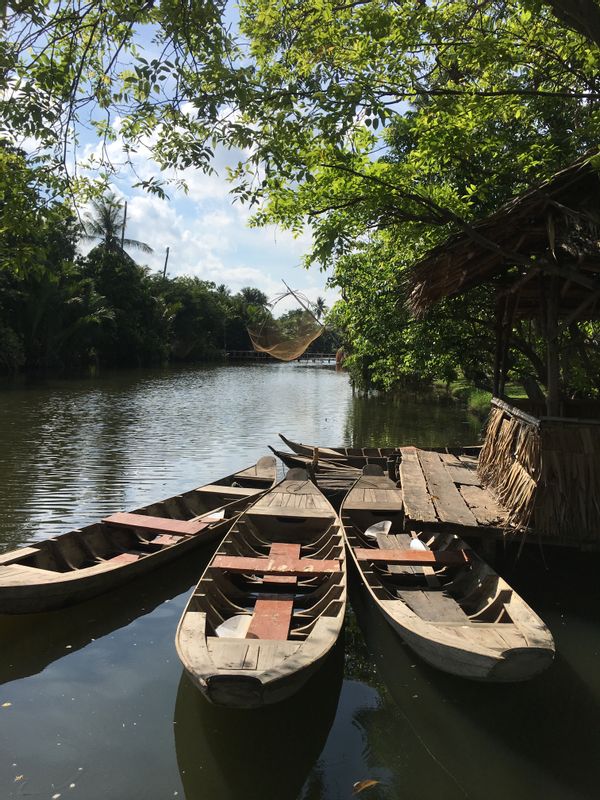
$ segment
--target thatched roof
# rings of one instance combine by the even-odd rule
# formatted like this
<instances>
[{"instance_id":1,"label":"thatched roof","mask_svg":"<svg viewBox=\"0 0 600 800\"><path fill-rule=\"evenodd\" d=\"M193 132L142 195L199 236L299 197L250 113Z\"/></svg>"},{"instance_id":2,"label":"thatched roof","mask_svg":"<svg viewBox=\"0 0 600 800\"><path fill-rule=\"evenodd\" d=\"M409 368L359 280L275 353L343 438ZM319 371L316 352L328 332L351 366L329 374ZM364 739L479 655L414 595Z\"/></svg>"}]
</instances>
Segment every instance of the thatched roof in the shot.
<instances>
[{"instance_id":1,"label":"thatched roof","mask_svg":"<svg viewBox=\"0 0 600 800\"><path fill-rule=\"evenodd\" d=\"M408 272L409 305L414 314L422 314L433 304L446 297L456 295L484 283L494 283L499 294L518 296L517 315L527 317L538 316L544 290L542 275L556 275L561 279L561 317L570 316L574 319L600 318L600 174L590 162L597 150L581 158L546 181L511 200L487 217L471 224L463 223L460 231L432 250Z\"/></svg>"}]
</instances>

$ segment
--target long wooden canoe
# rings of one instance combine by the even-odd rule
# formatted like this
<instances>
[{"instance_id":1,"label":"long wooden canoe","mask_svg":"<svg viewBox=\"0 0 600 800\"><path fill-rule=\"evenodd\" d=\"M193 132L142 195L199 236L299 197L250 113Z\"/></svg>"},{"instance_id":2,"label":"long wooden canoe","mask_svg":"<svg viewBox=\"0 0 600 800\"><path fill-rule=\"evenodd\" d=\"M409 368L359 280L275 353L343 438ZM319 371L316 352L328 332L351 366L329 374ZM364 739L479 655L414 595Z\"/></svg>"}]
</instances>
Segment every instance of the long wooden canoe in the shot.
<instances>
[{"instance_id":1,"label":"long wooden canoe","mask_svg":"<svg viewBox=\"0 0 600 800\"><path fill-rule=\"evenodd\" d=\"M311 460L316 459L332 463L339 462L357 468L361 468L368 463L378 464L385 468L388 460L399 455L399 449L392 447L374 448L322 447L314 445L307 445L292 441L279 432L280 439L297 455L306 457Z\"/></svg>"},{"instance_id":2,"label":"long wooden canoe","mask_svg":"<svg viewBox=\"0 0 600 800\"><path fill-rule=\"evenodd\" d=\"M105 592L225 534L235 518L253 501L276 482L276 460L267 455L252 466L217 481L131 512L114 514L96 523L0 555L0 614L31 613L61 608Z\"/></svg>"},{"instance_id":3,"label":"long wooden canoe","mask_svg":"<svg viewBox=\"0 0 600 800\"><path fill-rule=\"evenodd\" d=\"M341 515L348 551L371 597L388 622L416 653L431 665L450 673L477 680L503 682L525 680L544 670L554 659L554 644L551 634L539 617L510 586L456 536L441 530L419 535L417 531L405 530L402 491L375 466L369 466L342 503Z\"/></svg>"},{"instance_id":4,"label":"long wooden canoe","mask_svg":"<svg viewBox=\"0 0 600 800\"><path fill-rule=\"evenodd\" d=\"M285 479L264 495L237 519L202 576L182 616L176 635L176 645L179 656L192 681L212 703L231 707L253 708L276 702L292 694L305 683L335 644L343 624L346 599L346 570L344 546L339 518L330 504L309 479L305 470L290 470Z\"/></svg>"},{"instance_id":5,"label":"long wooden canoe","mask_svg":"<svg viewBox=\"0 0 600 800\"><path fill-rule=\"evenodd\" d=\"M335 461L329 461L321 458L317 459L310 457L278 450L270 446L269 449L290 469L299 468L325 475L331 473L346 473L349 475L353 475L357 478L360 476L362 468L352 466L342 459Z\"/></svg>"}]
</instances>

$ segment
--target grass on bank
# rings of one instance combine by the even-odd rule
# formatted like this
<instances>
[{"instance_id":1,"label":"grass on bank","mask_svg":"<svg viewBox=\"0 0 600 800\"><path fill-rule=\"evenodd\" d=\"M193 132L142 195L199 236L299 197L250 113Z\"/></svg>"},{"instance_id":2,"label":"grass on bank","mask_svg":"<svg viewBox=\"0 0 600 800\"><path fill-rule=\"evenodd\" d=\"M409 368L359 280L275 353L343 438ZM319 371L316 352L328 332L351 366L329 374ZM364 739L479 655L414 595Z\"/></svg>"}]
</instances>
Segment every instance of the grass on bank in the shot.
<instances>
[{"instance_id":1,"label":"grass on bank","mask_svg":"<svg viewBox=\"0 0 600 800\"><path fill-rule=\"evenodd\" d=\"M471 412L481 417L485 417L489 412L492 392L476 387L471 383L463 379L450 383L447 390L450 395L461 402L463 402ZM516 399L526 399L527 395L523 387L517 383L507 383L505 394L509 397Z\"/></svg>"}]
</instances>

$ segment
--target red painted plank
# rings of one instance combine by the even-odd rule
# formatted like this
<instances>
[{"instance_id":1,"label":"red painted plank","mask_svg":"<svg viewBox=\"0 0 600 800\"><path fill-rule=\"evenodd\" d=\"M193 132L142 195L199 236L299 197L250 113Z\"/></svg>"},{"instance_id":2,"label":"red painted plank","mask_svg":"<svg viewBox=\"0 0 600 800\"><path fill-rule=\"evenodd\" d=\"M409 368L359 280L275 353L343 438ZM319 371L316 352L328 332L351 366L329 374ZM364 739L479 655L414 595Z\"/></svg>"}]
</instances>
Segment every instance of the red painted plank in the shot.
<instances>
[{"instance_id":1,"label":"red painted plank","mask_svg":"<svg viewBox=\"0 0 600 800\"><path fill-rule=\"evenodd\" d=\"M104 563L114 564L118 566L123 565L137 561L140 557L139 555L125 552L109 559L105 559Z\"/></svg>"},{"instance_id":2,"label":"red painted plank","mask_svg":"<svg viewBox=\"0 0 600 800\"><path fill-rule=\"evenodd\" d=\"M253 616L245 638L254 639L287 640L293 611L293 601L281 599L258 599L255 604Z\"/></svg>"},{"instance_id":3,"label":"red painted plank","mask_svg":"<svg viewBox=\"0 0 600 800\"><path fill-rule=\"evenodd\" d=\"M270 556L281 555L287 558L300 559L301 545L294 543L272 543L270 549ZM297 577L289 575L266 575L263 579L263 584L276 584L297 585Z\"/></svg>"},{"instance_id":4,"label":"red painted plank","mask_svg":"<svg viewBox=\"0 0 600 800\"><path fill-rule=\"evenodd\" d=\"M213 567L236 572L246 572L271 573L302 576L308 574L319 574L340 572L339 560L296 559L288 558L281 555L276 555L272 557L260 558L229 556L221 555L215 557L212 563Z\"/></svg>"},{"instance_id":5,"label":"red painted plank","mask_svg":"<svg viewBox=\"0 0 600 800\"><path fill-rule=\"evenodd\" d=\"M354 553L358 561L382 562L393 564L399 564L419 566L448 566L463 565L469 563L471 559L470 551L464 550L443 551L399 550L388 549L382 550L375 548L354 548Z\"/></svg>"},{"instance_id":6,"label":"red painted plank","mask_svg":"<svg viewBox=\"0 0 600 800\"><path fill-rule=\"evenodd\" d=\"M208 516L203 518L194 518L190 520L181 520L131 513L119 512L103 519L103 522L113 525L167 533L174 533L182 535L193 535L205 529L208 525L217 520Z\"/></svg>"},{"instance_id":7,"label":"red painted plank","mask_svg":"<svg viewBox=\"0 0 600 800\"><path fill-rule=\"evenodd\" d=\"M184 537L175 535L167 534L162 534L151 540L151 544L155 544L163 546L169 546L175 544L182 541Z\"/></svg>"}]
</instances>

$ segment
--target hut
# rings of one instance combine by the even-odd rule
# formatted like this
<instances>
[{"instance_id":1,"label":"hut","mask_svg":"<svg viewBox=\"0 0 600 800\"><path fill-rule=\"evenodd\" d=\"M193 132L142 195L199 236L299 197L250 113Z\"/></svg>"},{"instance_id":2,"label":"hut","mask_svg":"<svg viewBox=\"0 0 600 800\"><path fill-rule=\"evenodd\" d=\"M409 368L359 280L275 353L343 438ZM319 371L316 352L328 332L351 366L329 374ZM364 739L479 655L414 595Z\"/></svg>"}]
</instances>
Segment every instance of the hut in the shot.
<instances>
[{"instance_id":1,"label":"hut","mask_svg":"<svg viewBox=\"0 0 600 800\"><path fill-rule=\"evenodd\" d=\"M596 168L600 163L597 152L587 154L548 180L509 201L492 214L472 224L462 223L462 230L431 251L408 272L408 301L413 314L422 315L435 303L485 284L494 288L496 345L492 407L478 466L480 478L508 511L508 521L516 531L534 531L546 541L592 546L600 544L600 402L566 397L561 379L564 366L560 343L567 330L573 338L581 323L600 320L600 176ZM528 383L529 400L511 401L504 395L513 328L521 319L534 326L544 342L545 394L533 380Z\"/></svg>"}]
</instances>

